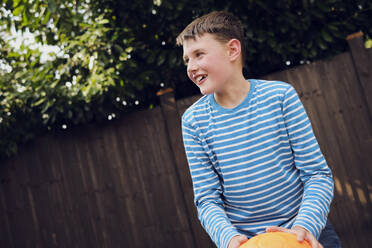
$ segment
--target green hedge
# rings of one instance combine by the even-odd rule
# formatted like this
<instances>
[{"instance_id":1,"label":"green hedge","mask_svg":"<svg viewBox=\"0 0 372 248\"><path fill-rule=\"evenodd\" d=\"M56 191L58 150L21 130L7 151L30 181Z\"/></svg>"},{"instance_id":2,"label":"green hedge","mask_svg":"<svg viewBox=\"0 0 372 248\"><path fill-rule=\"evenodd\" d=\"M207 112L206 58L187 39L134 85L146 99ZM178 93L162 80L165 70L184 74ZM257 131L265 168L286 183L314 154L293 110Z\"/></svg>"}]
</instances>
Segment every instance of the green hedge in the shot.
<instances>
[{"instance_id":1,"label":"green hedge","mask_svg":"<svg viewBox=\"0 0 372 248\"><path fill-rule=\"evenodd\" d=\"M367 38L372 37L371 19L372 13L372 2L367 0L346 1L336 0L281 0L275 1L263 0L229 1L209 0L205 1L193 0L153 0L124 1L108 0L97 1L93 0L72 1L50 0L29 1L25 0L9 0L2 3L0 14L0 47L2 68L0 74L0 156L9 157L17 152L17 147L43 132L63 131L73 126L94 121L106 121L117 118L129 111L152 107L158 104L155 92L164 87L171 87L175 89L177 99L198 93L198 89L188 81L182 61L182 49L175 46L175 37L194 18L214 10L227 10L238 16L244 24L248 49L246 62L247 66L245 73L247 77L257 77L275 71L335 55L347 49L345 38L348 34L363 30ZM23 45L18 50L10 46L7 37L12 26L17 30L27 30L34 33L38 42L61 47L63 52L59 55L52 55L50 61L42 62L40 50Z\"/></svg>"}]
</instances>

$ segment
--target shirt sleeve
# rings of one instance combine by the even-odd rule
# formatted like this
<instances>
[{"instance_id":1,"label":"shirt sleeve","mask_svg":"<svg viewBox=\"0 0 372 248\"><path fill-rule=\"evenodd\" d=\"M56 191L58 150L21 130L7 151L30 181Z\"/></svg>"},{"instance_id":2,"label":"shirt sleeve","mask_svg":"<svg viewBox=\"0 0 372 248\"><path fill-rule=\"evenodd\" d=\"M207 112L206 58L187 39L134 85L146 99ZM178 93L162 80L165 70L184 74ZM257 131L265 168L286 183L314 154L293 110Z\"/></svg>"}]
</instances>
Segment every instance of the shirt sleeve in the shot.
<instances>
[{"instance_id":1,"label":"shirt sleeve","mask_svg":"<svg viewBox=\"0 0 372 248\"><path fill-rule=\"evenodd\" d=\"M232 225L226 214L221 197L222 190L219 178L208 155L203 147L203 143L197 135L195 129L187 122L183 118L182 123L182 127L183 141L192 179L194 194L194 202L197 208L198 217L203 227L207 232L215 244L219 247L227 248L229 242L232 237L240 234Z\"/></svg>"},{"instance_id":2,"label":"shirt sleeve","mask_svg":"<svg viewBox=\"0 0 372 248\"><path fill-rule=\"evenodd\" d=\"M284 119L294 158L296 168L300 170L300 176L304 186L304 192L301 207L293 225L300 226L305 228L318 238L326 223L333 195L334 182L331 171L326 162L321 151L313 131L311 124L304 108L294 88L291 85L284 95L283 104L283 111Z\"/></svg>"}]
</instances>

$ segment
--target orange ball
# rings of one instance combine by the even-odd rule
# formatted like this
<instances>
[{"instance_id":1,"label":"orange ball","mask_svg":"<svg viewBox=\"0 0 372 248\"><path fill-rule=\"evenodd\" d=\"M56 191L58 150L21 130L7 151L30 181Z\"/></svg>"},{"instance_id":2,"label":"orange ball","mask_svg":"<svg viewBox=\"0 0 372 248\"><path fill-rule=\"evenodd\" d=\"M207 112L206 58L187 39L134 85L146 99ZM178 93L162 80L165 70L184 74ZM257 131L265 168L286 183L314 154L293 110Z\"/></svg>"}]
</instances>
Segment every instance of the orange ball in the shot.
<instances>
[{"instance_id":1,"label":"orange ball","mask_svg":"<svg viewBox=\"0 0 372 248\"><path fill-rule=\"evenodd\" d=\"M253 237L240 246L240 248L311 248L311 246L307 241L299 242L297 239L296 235L288 233L282 232L267 232L269 233L260 234L256 236Z\"/></svg>"}]
</instances>

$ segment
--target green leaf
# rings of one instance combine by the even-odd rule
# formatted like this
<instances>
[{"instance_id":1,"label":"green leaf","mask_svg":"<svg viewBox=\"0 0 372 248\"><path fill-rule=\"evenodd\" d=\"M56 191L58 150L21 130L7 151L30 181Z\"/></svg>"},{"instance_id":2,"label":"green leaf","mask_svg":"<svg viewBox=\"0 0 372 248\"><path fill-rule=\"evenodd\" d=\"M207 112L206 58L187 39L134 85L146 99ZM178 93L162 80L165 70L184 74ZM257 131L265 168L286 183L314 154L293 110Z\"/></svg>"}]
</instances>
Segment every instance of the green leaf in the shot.
<instances>
[{"instance_id":1,"label":"green leaf","mask_svg":"<svg viewBox=\"0 0 372 248\"><path fill-rule=\"evenodd\" d=\"M275 40L273 39L269 39L268 41L268 45L269 44L271 48L275 48L276 44Z\"/></svg>"},{"instance_id":2,"label":"green leaf","mask_svg":"<svg viewBox=\"0 0 372 248\"><path fill-rule=\"evenodd\" d=\"M331 30L334 31L338 31L338 27L334 25L330 25L326 26Z\"/></svg>"},{"instance_id":3,"label":"green leaf","mask_svg":"<svg viewBox=\"0 0 372 248\"><path fill-rule=\"evenodd\" d=\"M172 52L169 56L168 58L169 64L169 66L174 67L175 67L176 63L177 65L177 61L178 59L177 54L174 53L176 52Z\"/></svg>"},{"instance_id":4,"label":"green leaf","mask_svg":"<svg viewBox=\"0 0 372 248\"><path fill-rule=\"evenodd\" d=\"M132 52L134 48L132 47L128 47L124 50L128 53L131 53Z\"/></svg>"},{"instance_id":5,"label":"green leaf","mask_svg":"<svg viewBox=\"0 0 372 248\"><path fill-rule=\"evenodd\" d=\"M24 8L24 5L21 5L19 6L15 9L14 9L12 13L14 16L18 16L19 15L23 12Z\"/></svg>"},{"instance_id":6,"label":"green leaf","mask_svg":"<svg viewBox=\"0 0 372 248\"><path fill-rule=\"evenodd\" d=\"M147 58L147 63L151 64L154 63L156 55L156 51L152 52Z\"/></svg>"},{"instance_id":7,"label":"green leaf","mask_svg":"<svg viewBox=\"0 0 372 248\"><path fill-rule=\"evenodd\" d=\"M19 5L22 0L13 0L13 6L15 9L18 5L19 7Z\"/></svg>"},{"instance_id":8,"label":"green leaf","mask_svg":"<svg viewBox=\"0 0 372 248\"><path fill-rule=\"evenodd\" d=\"M122 53L123 52L123 48L120 46L116 44L115 43L113 47L118 53Z\"/></svg>"},{"instance_id":9,"label":"green leaf","mask_svg":"<svg viewBox=\"0 0 372 248\"><path fill-rule=\"evenodd\" d=\"M28 11L23 11L22 16L22 26L27 26L27 25L29 22L29 15Z\"/></svg>"},{"instance_id":10,"label":"green leaf","mask_svg":"<svg viewBox=\"0 0 372 248\"><path fill-rule=\"evenodd\" d=\"M325 41L329 42L329 43L333 41L333 40L329 33L324 30L322 30L321 33L322 37Z\"/></svg>"},{"instance_id":11,"label":"green leaf","mask_svg":"<svg viewBox=\"0 0 372 248\"><path fill-rule=\"evenodd\" d=\"M252 39L254 35L252 31L250 29L249 32L248 30L246 34L247 38Z\"/></svg>"},{"instance_id":12,"label":"green leaf","mask_svg":"<svg viewBox=\"0 0 372 248\"><path fill-rule=\"evenodd\" d=\"M372 48L372 39L369 39L365 41L365 48L369 49Z\"/></svg>"},{"instance_id":13,"label":"green leaf","mask_svg":"<svg viewBox=\"0 0 372 248\"><path fill-rule=\"evenodd\" d=\"M303 58L307 58L308 56L308 50L306 49L302 49L301 52L301 54Z\"/></svg>"},{"instance_id":14,"label":"green leaf","mask_svg":"<svg viewBox=\"0 0 372 248\"><path fill-rule=\"evenodd\" d=\"M40 105L46 101L46 98L40 98L39 100L32 104L32 107L36 107Z\"/></svg>"},{"instance_id":15,"label":"green leaf","mask_svg":"<svg viewBox=\"0 0 372 248\"><path fill-rule=\"evenodd\" d=\"M41 23L45 25L49 20L51 16L51 12L49 11L47 11L47 12L44 18L43 18Z\"/></svg>"},{"instance_id":16,"label":"green leaf","mask_svg":"<svg viewBox=\"0 0 372 248\"><path fill-rule=\"evenodd\" d=\"M310 54L309 54L312 58L316 57L317 53L317 50L313 48L313 49L310 50Z\"/></svg>"},{"instance_id":17,"label":"green leaf","mask_svg":"<svg viewBox=\"0 0 372 248\"><path fill-rule=\"evenodd\" d=\"M100 19L102 20L98 20L97 24L101 24L101 25L109 23L109 20L107 19Z\"/></svg>"},{"instance_id":18,"label":"green leaf","mask_svg":"<svg viewBox=\"0 0 372 248\"><path fill-rule=\"evenodd\" d=\"M47 101L45 105L41 111L41 113L45 113L47 111L53 106L54 102L52 101Z\"/></svg>"},{"instance_id":19,"label":"green leaf","mask_svg":"<svg viewBox=\"0 0 372 248\"><path fill-rule=\"evenodd\" d=\"M119 60L122 61L126 61L128 58L128 54L124 52L120 55Z\"/></svg>"},{"instance_id":20,"label":"green leaf","mask_svg":"<svg viewBox=\"0 0 372 248\"><path fill-rule=\"evenodd\" d=\"M329 6L328 7L326 2L322 2L318 1L317 4L318 2L318 6L321 11L327 13L331 11L331 9Z\"/></svg>"},{"instance_id":21,"label":"green leaf","mask_svg":"<svg viewBox=\"0 0 372 248\"><path fill-rule=\"evenodd\" d=\"M157 65L159 66L163 64L166 58L166 55L163 51L158 57L157 61Z\"/></svg>"},{"instance_id":22,"label":"green leaf","mask_svg":"<svg viewBox=\"0 0 372 248\"><path fill-rule=\"evenodd\" d=\"M325 46L327 45L325 44L321 41L318 42L319 47L323 50L325 50L329 47Z\"/></svg>"},{"instance_id":23,"label":"green leaf","mask_svg":"<svg viewBox=\"0 0 372 248\"><path fill-rule=\"evenodd\" d=\"M51 13L55 13L57 9L57 4L55 0L48 0L48 9Z\"/></svg>"}]
</instances>

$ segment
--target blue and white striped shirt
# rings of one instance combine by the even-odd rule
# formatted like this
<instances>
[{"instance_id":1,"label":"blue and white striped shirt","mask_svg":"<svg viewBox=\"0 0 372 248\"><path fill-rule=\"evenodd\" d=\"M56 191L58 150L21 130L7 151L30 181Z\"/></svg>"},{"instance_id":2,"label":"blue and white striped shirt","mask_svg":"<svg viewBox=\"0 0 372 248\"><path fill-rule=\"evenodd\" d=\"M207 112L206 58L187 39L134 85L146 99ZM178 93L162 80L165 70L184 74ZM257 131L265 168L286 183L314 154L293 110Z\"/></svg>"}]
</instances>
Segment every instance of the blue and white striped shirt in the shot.
<instances>
[{"instance_id":1,"label":"blue and white striped shirt","mask_svg":"<svg viewBox=\"0 0 372 248\"><path fill-rule=\"evenodd\" d=\"M227 247L231 238L239 233L249 237L264 232L267 226L281 226L287 228L297 225L302 226L318 237L326 222L333 194L333 181L331 172L321 152L305 110L293 86L283 82L250 79L250 92L241 104L232 109L226 109L217 104L212 94L204 96L186 110L182 117L183 140L193 183L195 203L201 223L218 247Z\"/></svg>"}]
</instances>

